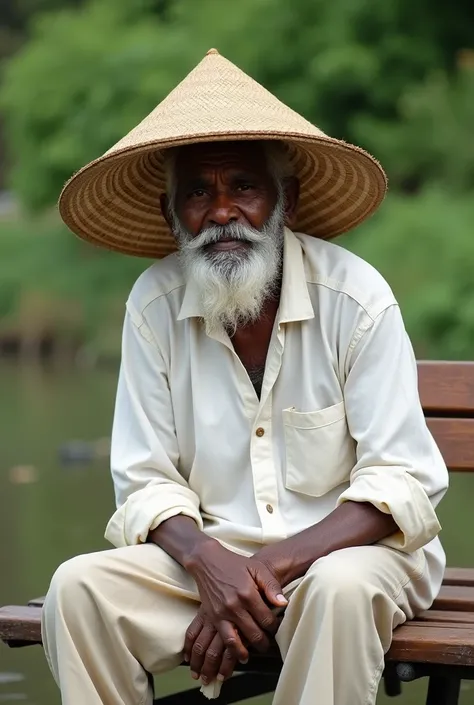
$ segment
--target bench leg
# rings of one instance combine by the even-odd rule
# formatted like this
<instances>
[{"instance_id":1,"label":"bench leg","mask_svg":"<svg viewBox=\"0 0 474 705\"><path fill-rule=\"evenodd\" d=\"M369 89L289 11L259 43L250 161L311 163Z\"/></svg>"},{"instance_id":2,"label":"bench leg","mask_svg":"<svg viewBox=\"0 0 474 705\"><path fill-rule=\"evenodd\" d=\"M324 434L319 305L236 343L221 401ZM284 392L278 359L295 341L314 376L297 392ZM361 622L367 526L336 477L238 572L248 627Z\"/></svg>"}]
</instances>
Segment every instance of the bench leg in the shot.
<instances>
[{"instance_id":1,"label":"bench leg","mask_svg":"<svg viewBox=\"0 0 474 705\"><path fill-rule=\"evenodd\" d=\"M461 679L456 676L430 676L428 690L426 705L458 705L460 690Z\"/></svg>"},{"instance_id":2,"label":"bench leg","mask_svg":"<svg viewBox=\"0 0 474 705\"><path fill-rule=\"evenodd\" d=\"M401 686L401 682L394 668L386 668L383 678L384 683L384 687L387 697L396 697L401 695L402 690Z\"/></svg>"}]
</instances>

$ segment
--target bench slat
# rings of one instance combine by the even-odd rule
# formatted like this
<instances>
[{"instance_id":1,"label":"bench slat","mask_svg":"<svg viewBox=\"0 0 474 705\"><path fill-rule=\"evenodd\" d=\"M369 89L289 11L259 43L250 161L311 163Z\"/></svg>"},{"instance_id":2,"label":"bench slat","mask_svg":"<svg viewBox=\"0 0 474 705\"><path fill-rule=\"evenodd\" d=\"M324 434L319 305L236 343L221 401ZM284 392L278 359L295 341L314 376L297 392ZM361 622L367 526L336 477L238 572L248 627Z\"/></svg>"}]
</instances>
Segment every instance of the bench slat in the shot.
<instances>
[{"instance_id":1,"label":"bench slat","mask_svg":"<svg viewBox=\"0 0 474 705\"><path fill-rule=\"evenodd\" d=\"M41 643L41 607L13 606L7 606L0 608L0 638L5 641L21 641L35 643Z\"/></svg>"},{"instance_id":2,"label":"bench slat","mask_svg":"<svg viewBox=\"0 0 474 705\"><path fill-rule=\"evenodd\" d=\"M440 621L434 619L425 621L414 620L409 622L410 627L417 628L424 628L422 629L431 628L429 629L441 627L444 628L456 629L461 631L466 630L471 634L474 630L474 624L470 622L469 623L465 623L461 621L457 621L453 622L444 620Z\"/></svg>"},{"instance_id":3,"label":"bench slat","mask_svg":"<svg viewBox=\"0 0 474 705\"><path fill-rule=\"evenodd\" d=\"M432 609L420 613L416 618L416 622L421 623L448 623L453 625L457 623L474 625L474 612L465 612L447 611Z\"/></svg>"},{"instance_id":4,"label":"bench slat","mask_svg":"<svg viewBox=\"0 0 474 705\"><path fill-rule=\"evenodd\" d=\"M474 419L463 418L457 419L437 418L426 418L427 424L438 445L447 467L452 471L463 471L465 472L474 471Z\"/></svg>"},{"instance_id":5,"label":"bench slat","mask_svg":"<svg viewBox=\"0 0 474 705\"><path fill-rule=\"evenodd\" d=\"M396 629L393 636L392 645L386 657L386 661L409 662L427 662L436 664L474 666L474 627L461 629L450 626L430 625L422 626L409 623Z\"/></svg>"},{"instance_id":6,"label":"bench slat","mask_svg":"<svg viewBox=\"0 0 474 705\"><path fill-rule=\"evenodd\" d=\"M465 612L470 612L474 611L474 587L443 585L438 596L435 600L432 607L436 610Z\"/></svg>"},{"instance_id":7,"label":"bench slat","mask_svg":"<svg viewBox=\"0 0 474 705\"><path fill-rule=\"evenodd\" d=\"M449 665L457 665L474 666L474 612L454 615L434 609L431 614L428 612L421 615L419 619L401 626L395 631L392 646L387 656L387 661L428 662ZM41 643L40 607L29 607L11 606L0 609L0 635L6 641L20 641L34 643ZM462 616L467 623L458 622L451 625L448 620L457 619ZM278 656L268 659L279 661Z\"/></svg>"},{"instance_id":8,"label":"bench slat","mask_svg":"<svg viewBox=\"0 0 474 705\"><path fill-rule=\"evenodd\" d=\"M454 585L474 587L474 568L450 568L446 568L443 583L445 585Z\"/></svg>"},{"instance_id":9,"label":"bench slat","mask_svg":"<svg viewBox=\"0 0 474 705\"><path fill-rule=\"evenodd\" d=\"M474 362L452 362L422 361L418 363L419 393L425 413L432 414L456 413L474 416Z\"/></svg>"}]
</instances>

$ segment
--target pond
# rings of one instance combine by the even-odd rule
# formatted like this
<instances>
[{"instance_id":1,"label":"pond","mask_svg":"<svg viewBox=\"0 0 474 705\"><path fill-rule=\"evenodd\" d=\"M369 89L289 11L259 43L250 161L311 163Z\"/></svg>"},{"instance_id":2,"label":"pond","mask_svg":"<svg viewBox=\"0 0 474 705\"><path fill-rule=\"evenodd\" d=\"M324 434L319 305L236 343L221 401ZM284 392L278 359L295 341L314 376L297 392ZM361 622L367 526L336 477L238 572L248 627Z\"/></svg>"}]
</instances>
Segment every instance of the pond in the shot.
<instances>
[{"instance_id":1,"label":"pond","mask_svg":"<svg viewBox=\"0 0 474 705\"><path fill-rule=\"evenodd\" d=\"M108 469L107 450L115 392L116 370L90 370L46 369L28 366L17 367L0 364L0 387L2 391L0 410L0 489L3 505L0 513L1 547L0 604L23 603L46 592L50 577L57 565L72 555L108 547L102 535L105 525L113 510L113 491ZM24 703L30 705L59 705L59 694L46 666L40 646L12 651L0 645L0 703ZM474 551L470 518L474 499L474 477L453 476L450 491L440 510L444 542L451 565L474 566ZM387 700L382 693L379 697L379 704L421 705L427 685L421 682L404 686L404 695L396 700ZM188 687L192 680L180 669L158 680L159 695ZM467 705L474 703L474 685L465 682L460 704ZM266 696L247 701L248 705L269 705L272 697ZM71 453L82 457L82 461L71 463Z\"/></svg>"}]
</instances>

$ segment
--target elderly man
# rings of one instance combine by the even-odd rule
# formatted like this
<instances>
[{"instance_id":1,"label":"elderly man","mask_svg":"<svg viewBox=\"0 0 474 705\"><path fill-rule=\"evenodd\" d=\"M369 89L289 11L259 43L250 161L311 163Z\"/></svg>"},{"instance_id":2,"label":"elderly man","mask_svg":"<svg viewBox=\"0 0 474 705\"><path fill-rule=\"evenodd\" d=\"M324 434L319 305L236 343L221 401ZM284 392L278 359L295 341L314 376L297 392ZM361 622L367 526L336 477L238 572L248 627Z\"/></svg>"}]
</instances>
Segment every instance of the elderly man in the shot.
<instances>
[{"instance_id":1,"label":"elderly man","mask_svg":"<svg viewBox=\"0 0 474 705\"><path fill-rule=\"evenodd\" d=\"M426 427L418 398L415 360L393 293L379 274L353 254L325 241L361 221L376 209L386 191L382 168L362 150L325 136L214 51L136 128L102 158L84 168L66 186L59 203L64 220L77 234L97 244L131 254L163 257L139 278L127 303L111 458L117 508L105 532L115 549L74 558L61 566L53 578L43 613L43 639L48 660L66 705L128 705L152 702L147 673L161 673L186 660L210 697L251 651L266 652L275 637L284 663L274 700L275 705L312 705L317 691L319 705L366 705L374 702L393 628L430 606L442 582L444 563L435 508L447 488L446 467Z\"/></svg>"}]
</instances>

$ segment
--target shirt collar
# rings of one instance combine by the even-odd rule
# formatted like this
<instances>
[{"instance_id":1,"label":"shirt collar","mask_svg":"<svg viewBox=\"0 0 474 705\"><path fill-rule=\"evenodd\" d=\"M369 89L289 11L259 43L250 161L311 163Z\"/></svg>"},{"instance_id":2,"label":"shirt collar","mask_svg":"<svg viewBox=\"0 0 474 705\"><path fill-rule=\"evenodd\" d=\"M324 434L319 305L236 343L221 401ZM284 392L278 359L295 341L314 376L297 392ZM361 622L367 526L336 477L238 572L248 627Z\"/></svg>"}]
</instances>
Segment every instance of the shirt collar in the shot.
<instances>
[{"instance_id":1,"label":"shirt collar","mask_svg":"<svg viewBox=\"0 0 474 705\"><path fill-rule=\"evenodd\" d=\"M180 310L177 319L179 321L187 318L196 317L203 317L203 312L198 288L193 280L190 280L186 282L184 295Z\"/></svg>"},{"instance_id":2,"label":"shirt collar","mask_svg":"<svg viewBox=\"0 0 474 705\"><path fill-rule=\"evenodd\" d=\"M281 296L278 317L279 323L285 323L306 320L314 318L314 312L308 290L301 243L290 229L285 228L284 241L283 276Z\"/></svg>"},{"instance_id":3,"label":"shirt collar","mask_svg":"<svg viewBox=\"0 0 474 705\"><path fill-rule=\"evenodd\" d=\"M307 286L302 247L300 241L290 229L285 228L284 237L283 272L282 290L278 315L278 323L285 323L310 319L315 317ZM194 317L203 317L200 295L195 282L191 280L186 283L182 305L178 316L178 320Z\"/></svg>"}]
</instances>

